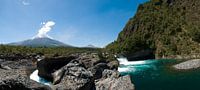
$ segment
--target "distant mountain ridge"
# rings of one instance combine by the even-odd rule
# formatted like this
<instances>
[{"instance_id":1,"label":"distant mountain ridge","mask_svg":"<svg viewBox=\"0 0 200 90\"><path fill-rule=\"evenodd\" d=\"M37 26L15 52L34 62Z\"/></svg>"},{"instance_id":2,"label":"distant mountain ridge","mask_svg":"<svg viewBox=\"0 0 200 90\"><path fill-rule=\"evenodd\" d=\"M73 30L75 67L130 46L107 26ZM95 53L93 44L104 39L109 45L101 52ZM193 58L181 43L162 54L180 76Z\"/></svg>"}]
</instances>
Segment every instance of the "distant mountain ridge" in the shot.
<instances>
[{"instance_id":1,"label":"distant mountain ridge","mask_svg":"<svg viewBox=\"0 0 200 90\"><path fill-rule=\"evenodd\" d=\"M88 45L83 48L99 48L91 44Z\"/></svg>"},{"instance_id":2,"label":"distant mountain ridge","mask_svg":"<svg viewBox=\"0 0 200 90\"><path fill-rule=\"evenodd\" d=\"M59 41L46 37L35 37L35 38L22 41L18 42L10 43L8 45L23 46L38 47L74 47L72 46Z\"/></svg>"}]
</instances>

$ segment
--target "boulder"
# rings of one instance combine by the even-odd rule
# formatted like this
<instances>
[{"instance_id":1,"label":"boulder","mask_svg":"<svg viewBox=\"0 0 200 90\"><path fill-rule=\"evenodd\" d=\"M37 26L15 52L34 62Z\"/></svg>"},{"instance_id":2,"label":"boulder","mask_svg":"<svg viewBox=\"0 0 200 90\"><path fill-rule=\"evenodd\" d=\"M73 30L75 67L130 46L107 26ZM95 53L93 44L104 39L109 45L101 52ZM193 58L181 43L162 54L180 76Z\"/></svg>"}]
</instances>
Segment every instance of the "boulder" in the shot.
<instances>
[{"instance_id":1,"label":"boulder","mask_svg":"<svg viewBox=\"0 0 200 90\"><path fill-rule=\"evenodd\" d=\"M10 69L18 69L28 67L32 66L30 67L35 67L36 69L36 65L29 59L21 59L19 60L14 61L6 60L1 63L1 66L7 68L5 67L10 67Z\"/></svg>"},{"instance_id":2,"label":"boulder","mask_svg":"<svg viewBox=\"0 0 200 90\"><path fill-rule=\"evenodd\" d=\"M0 74L1 72L0 79L0 90L51 90L51 88L49 87L36 82L30 79L29 78L29 77L24 74L23 74L22 70L4 70L0 69Z\"/></svg>"},{"instance_id":3,"label":"boulder","mask_svg":"<svg viewBox=\"0 0 200 90\"><path fill-rule=\"evenodd\" d=\"M37 68L39 72L38 73L39 76L51 81L53 80L53 78L52 73L53 73L70 62L72 60L76 58L77 57L71 56L67 56L69 57L59 57L45 58L37 62Z\"/></svg>"},{"instance_id":4,"label":"boulder","mask_svg":"<svg viewBox=\"0 0 200 90\"><path fill-rule=\"evenodd\" d=\"M107 64L110 69L113 70L117 70L119 65L119 61L115 60L114 60L112 61L111 61Z\"/></svg>"},{"instance_id":5,"label":"boulder","mask_svg":"<svg viewBox=\"0 0 200 90\"><path fill-rule=\"evenodd\" d=\"M131 83L130 76L124 76L117 78L112 78L114 79L109 78L102 80L98 81L96 84L96 90L135 90L134 87L135 86Z\"/></svg>"},{"instance_id":6,"label":"boulder","mask_svg":"<svg viewBox=\"0 0 200 90\"><path fill-rule=\"evenodd\" d=\"M86 69L94 66L95 65L99 63L106 63L106 61L101 59L97 53L88 53L90 54L86 53L83 53L78 56L80 57L75 60L79 61L80 64L81 62L82 66L83 64Z\"/></svg>"},{"instance_id":7,"label":"boulder","mask_svg":"<svg viewBox=\"0 0 200 90\"><path fill-rule=\"evenodd\" d=\"M52 72L53 82L54 85L60 83L60 82L63 77L66 70L63 68L62 68L58 70L53 73Z\"/></svg>"},{"instance_id":8,"label":"boulder","mask_svg":"<svg viewBox=\"0 0 200 90\"><path fill-rule=\"evenodd\" d=\"M102 73L102 79L111 78L119 78L120 77L120 73L117 71L105 69Z\"/></svg>"},{"instance_id":9,"label":"boulder","mask_svg":"<svg viewBox=\"0 0 200 90\"><path fill-rule=\"evenodd\" d=\"M172 66L175 67L173 68L180 70L185 70L196 69L200 68L200 59L195 59L191 60L188 60Z\"/></svg>"},{"instance_id":10,"label":"boulder","mask_svg":"<svg viewBox=\"0 0 200 90\"><path fill-rule=\"evenodd\" d=\"M102 73L105 69L109 69L108 65L105 63L98 63L98 64L90 68L87 69L90 71L91 71L94 77L94 79L98 79L102 77Z\"/></svg>"},{"instance_id":11,"label":"boulder","mask_svg":"<svg viewBox=\"0 0 200 90\"><path fill-rule=\"evenodd\" d=\"M3 69L7 70L11 70L11 68L9 66L5 66L1 64L0 63L0 68Z\"/></svg>"},{"instance_id":12,"label":"boulder","mask_svg":"<svg viewBox=\"0 0 200 90\"><path fill-rule=\"evenodd\" d=\"M55 85L54 89L59 90L92 90L90 89L94 88L94 81L92 73L83 67L81 67L83 66L79 64L78 61L74 61L70 63L63 67L62 70L63 68L65 72L61 81L59 81L61 82Z\"/></svg>"}]
</instances>

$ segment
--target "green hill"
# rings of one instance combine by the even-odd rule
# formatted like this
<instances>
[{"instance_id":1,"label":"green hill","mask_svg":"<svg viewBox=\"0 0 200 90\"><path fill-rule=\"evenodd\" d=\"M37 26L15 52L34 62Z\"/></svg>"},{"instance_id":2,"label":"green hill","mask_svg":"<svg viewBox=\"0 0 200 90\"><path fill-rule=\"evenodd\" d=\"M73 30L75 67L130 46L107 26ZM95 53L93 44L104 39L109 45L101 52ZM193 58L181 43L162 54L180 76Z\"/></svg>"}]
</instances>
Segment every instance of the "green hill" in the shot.
<instances>
[{"instance_id":1,"label":"green hill","mask_svg":"<svg viewBox=\"0 0 200 90\"><path fill-rule=\"evenodd\" d=\"M131 18L128 22L124 28L120 33L116 41L115 41L107 46L106 49L111 52L117 54L123 54L129 57L130 56L135 55L133 54L147 50L153 51L151 52L156 59L162 58L173 58L182 59L199 58L200 56L200 1L198 0L151 0L143 4L139 5L137 12L134 17Z\"/></svg>"}]
</instances>

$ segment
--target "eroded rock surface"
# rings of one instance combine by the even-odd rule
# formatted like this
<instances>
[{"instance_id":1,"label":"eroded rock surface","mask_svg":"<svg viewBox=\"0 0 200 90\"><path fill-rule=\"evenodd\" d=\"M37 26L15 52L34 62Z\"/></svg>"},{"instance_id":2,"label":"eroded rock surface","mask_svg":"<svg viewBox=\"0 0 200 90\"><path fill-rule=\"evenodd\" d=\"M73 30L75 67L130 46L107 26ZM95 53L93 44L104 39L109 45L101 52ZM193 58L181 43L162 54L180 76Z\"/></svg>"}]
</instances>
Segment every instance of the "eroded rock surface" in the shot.
<instances>
[{"instance_id":1,"label":"eroded rock surface","mask_svg":"<svg viewBox=\"0 0 200 90\"><path fill-rule=\"evenodd\" d=\"M116 90L119 88L119 90L134 90L134 86L132 84L129 76L120 76L119 72L117 70L119 63L118 61L106 60L104 59L106 58L99 58L101 57L97 55L99 54L92 53L86 54L88 53L84 53L80 54L74 54L68 57L73 57L75 58L65 59L67 58L58 59L55 57L50 59L45 58L39 61L38 64L38 70L43 70L45 71L40 71L44 74L40 76L43 77L47 77L45 76L52 78L53 85L51 86L53 90ZM122 87L118 87L121 85L120 84L124 86ZM44 69L47 68L49 69Z\"/></svg>"},{"instance_id":2,"label":"eroded rock surface","mask_svg":"<svg viewBox=\"0 0 200 90\"><path fill-rule=\"evenodd\" d=\"M72 60L76 58L74 56L70 56L68 57L59 57L45 58L37 62L37 69L39 70L38 75L42 77L51 81L53 80L52 73L53 73L57 70L64 66Z\"/></svg>"},{"instance_id":3,"label":"eroded rock surface","mask_svg":"<svg viewBox=\"0 0 200 90\"><path fill-rule=\"evenodd\" d=\"M61 68L64 70L61 70L65 72L61 81L61 82L56 85L55 84L55 89L60 90L92 90L93 86L94 88L93 84L94 86L93 76L91 72L87 70L78 63L78 61L74 61Z\"/></svg>"},{"instance_id":4,"label":"eroded rock surface","mask_svg":"<svg viewBox=\"0 0 200 90\"><path fill-rule=\"evenodd\" d=\"M175 69L184 70L193 69L200 68L200 59L193 59L195 60L190 60L177 64L173 66Z\"/></svg>"},{"instance_id":5,"label":"eroded rock surface","mask_svg":"<svg viewBox=\"0 0 200 90\"><path fill-rule=\"evenodd\" d=\"M121 78L118 71L106 70L104 70L103 74L103 78L101 79L95 83L96 87L96 90L135 90L134 86L131 82L131 80L130 76L121 76Z\"/></svg>"},{"instance_id":6,"label":"eroded rock surface","mask_svg":"<svg viewBox=\"0 0 200 90\"><path fill-rule=\"evenodd\" d=\"M0 69L1 74L0 77L0 90L51 90L51 88L42 84L36 82L30 79L29 78L25 73L25 71L23 70L17 69L19 70L14 69L16 70L12 69L14 70L4 70Z\"/></svg>"}]
</instances>

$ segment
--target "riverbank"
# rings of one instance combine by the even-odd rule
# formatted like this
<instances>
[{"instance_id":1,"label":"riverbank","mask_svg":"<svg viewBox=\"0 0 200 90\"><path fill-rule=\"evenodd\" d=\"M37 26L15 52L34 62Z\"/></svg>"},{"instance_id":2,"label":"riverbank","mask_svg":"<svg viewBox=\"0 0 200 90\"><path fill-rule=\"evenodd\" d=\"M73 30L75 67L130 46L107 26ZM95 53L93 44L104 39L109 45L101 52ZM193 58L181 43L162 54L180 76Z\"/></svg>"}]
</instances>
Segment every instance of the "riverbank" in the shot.
<instances>
[{"instance_id":1,"label":"riverbank","mask_svg":"<svg viewBox=\"0 0 200 90\"><path fill-rule=\"evenodd\" d=\"M173 68L180 70L182 70L195 69L200 68L200 59L194 59L192 60L188 60L178 64L174 65L173 64Z\"/></svg>"}]
</instances>

